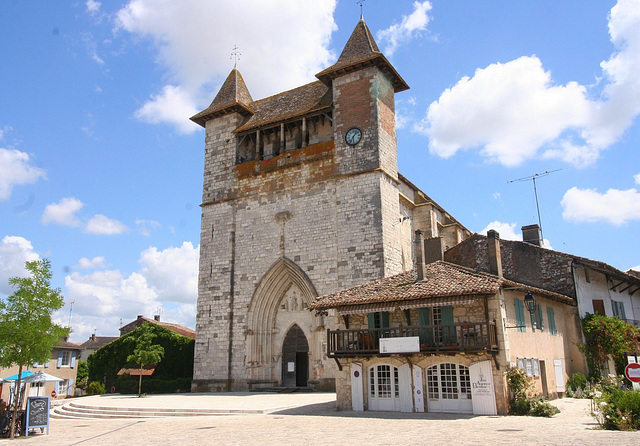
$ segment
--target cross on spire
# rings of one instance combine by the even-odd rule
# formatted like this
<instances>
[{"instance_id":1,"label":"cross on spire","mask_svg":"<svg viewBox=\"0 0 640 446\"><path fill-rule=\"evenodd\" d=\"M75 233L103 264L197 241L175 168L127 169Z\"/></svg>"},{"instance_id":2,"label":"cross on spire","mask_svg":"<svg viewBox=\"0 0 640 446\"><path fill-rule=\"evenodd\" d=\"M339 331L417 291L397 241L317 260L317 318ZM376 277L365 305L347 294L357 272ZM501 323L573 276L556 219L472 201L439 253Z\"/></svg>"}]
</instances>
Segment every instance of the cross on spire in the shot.
<instances>
[{"instance_id":1,"label":"cross on spire","mask_svg":"<svg viewBox=\"0 0 640 446\"><path fill-rule=\"evenodd\" d=\"M240 60L240 56L241 54L238 50L238 49L237 45L234 45L234 46L231 53L230 60L231 58L235 59L234 64L234 68L238 67L237 66L237 61Z\"/></svg>"},{"instance_id":2,"label":"cross on spire","mask_svg":"<svg viewBox=\"0 0 640 446\"><path fill-rule=\"evenodd\" d=\"M366 0L358 0L356 3L360 6L361 12L361 20L363 17L363 5Z\"/></svg>"}]
</instances>

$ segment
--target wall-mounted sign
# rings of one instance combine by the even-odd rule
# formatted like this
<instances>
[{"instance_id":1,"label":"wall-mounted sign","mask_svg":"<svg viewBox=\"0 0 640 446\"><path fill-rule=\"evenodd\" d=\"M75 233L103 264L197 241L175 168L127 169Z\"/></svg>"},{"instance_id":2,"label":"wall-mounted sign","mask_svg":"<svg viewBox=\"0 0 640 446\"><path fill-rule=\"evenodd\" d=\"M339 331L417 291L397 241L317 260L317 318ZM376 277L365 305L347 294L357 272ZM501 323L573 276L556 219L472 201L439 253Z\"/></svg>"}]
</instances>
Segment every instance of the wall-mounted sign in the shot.
<instances>
[{"instance_id":1,"label":"wall-mounted sign","mask_svg":"<svg viewBox=\"0 0 640 446\"><path fill-rule=\"evenodd\" d=\"M294 372L295 370L295 362L288 362L287 365L287 371L290 372Z\"/></svg>"},{"instance_id":2,"label":"wall-mounted sign","mask_svg":"<svg viewBox=\"0 0 640 446\"><path fill-rule=\"evenodd\" d=\"M415 337L387 338L380 338L380 353L416 353L420 351L420 346L419 337L415 336Z\"/></svg>"}]
</instances>

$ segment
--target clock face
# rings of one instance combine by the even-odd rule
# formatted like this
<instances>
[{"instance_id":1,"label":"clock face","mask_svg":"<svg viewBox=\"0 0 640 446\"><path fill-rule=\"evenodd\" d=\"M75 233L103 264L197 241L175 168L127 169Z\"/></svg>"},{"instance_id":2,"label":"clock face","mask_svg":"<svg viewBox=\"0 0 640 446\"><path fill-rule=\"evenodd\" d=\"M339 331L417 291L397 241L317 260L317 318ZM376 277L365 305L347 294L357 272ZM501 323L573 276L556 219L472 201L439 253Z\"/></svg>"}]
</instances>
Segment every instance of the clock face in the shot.
<instances>
[{"instance_id":1,"label":"clock face","mask_svg":"<svg viewBox=\"0 0 640 446\"><path fill-rule=\"evenodd\" d=\"M358 144L359 143L362 137L362 133L360 129L354 127L347 131L345 138L346 143L353 146L354 145Z\"/></svg>"}]
</instances>

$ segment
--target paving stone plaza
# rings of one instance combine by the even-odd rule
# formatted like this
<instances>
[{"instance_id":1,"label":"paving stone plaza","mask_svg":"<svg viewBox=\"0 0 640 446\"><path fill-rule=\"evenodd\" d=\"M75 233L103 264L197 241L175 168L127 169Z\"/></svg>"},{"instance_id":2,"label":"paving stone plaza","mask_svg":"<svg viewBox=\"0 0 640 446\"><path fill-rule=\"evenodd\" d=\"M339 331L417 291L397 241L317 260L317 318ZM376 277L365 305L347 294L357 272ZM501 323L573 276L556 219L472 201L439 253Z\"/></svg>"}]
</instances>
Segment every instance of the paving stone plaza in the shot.
<instances>
[{"instance_id":1,"label":"paving stone plaza","mask_svg":"<svg viewBox=\"0 0 640 446\"><path fill-rule=\"evenodd\" d=\"M239 393L235 394L216 394L156 395L138 399L130 396L88 397L75 399L76 403L97 408L115 408L166 409L204 411L220 411L220 415L115 418L52 418L49 435L39 433L22 440L34 445L124 445L152 444L173 445L198 444L235 445L329 445L350 443L414 445L434 444L476 445L481 444L506 445L640 445L640 432L618 432L598 430L595 421L589 414L589 400L563 399L552 401L562 412L552 418L505 416L480 416L453 414L335 411L335 393L293 393L289 394L265 393Z\"/></svg>"}]
</instances>

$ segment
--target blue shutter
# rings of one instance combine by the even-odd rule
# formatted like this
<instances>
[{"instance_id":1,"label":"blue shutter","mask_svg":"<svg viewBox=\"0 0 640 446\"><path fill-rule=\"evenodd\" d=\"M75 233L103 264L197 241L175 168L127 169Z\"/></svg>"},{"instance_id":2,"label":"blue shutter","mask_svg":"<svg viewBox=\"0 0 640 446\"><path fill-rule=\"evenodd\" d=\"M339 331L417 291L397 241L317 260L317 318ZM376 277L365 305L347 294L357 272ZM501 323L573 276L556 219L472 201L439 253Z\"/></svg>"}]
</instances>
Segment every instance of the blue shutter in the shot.
<instances>
[{"instance_id":1,"label":"blue shutter","mask_svg":"<svg viewBox=\"0 0 640 446\"><path fill-rule=\"evenodd\" d=\"M67 395L69 396L73 396L73 387L74 381L73 379L69 379L68 382L67 391Z\"/></svg>"},{"instance_id":2,"label":"blue shutter","mask_svg":"<svg viewBox=\"0 0 640 446\"><path fill-rule=\"evenodd\" d=\"M524 306L522 301L516 298L514 301L516 317L517 332L526 332L524 312Z\"/></svg>"},{"instance_id":3,"label":"blue shutter","mask_svg":"<svg viewBox=\"0 0 640 446\"><path fill-rule=\"evenodd\" d=\"M76 357L76 351L72 351L71 354L70 367L73 368L75 367Z\"/></svg>"},{"instance_id":4,"label":"blue shutter","mask_svg":"<svg viewBox=\"0 0 640 446\"><path fill-rule=\"evenodd\" d=\"M59 382L57 381L55 382L54 383L54 389L56 393L56 395L59 395Z\"/></svg>"},{"instance_id":5,"label":"blue shutter","mask_svg":"<svg viewBox=\"0 0 640 446\"><path fill-rule=\"evenodd\" d=\"M58 350L57 368L60 368L62 366L62 362L63 352L62 350Z\"/></svg>"}]
</instances>

